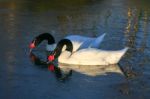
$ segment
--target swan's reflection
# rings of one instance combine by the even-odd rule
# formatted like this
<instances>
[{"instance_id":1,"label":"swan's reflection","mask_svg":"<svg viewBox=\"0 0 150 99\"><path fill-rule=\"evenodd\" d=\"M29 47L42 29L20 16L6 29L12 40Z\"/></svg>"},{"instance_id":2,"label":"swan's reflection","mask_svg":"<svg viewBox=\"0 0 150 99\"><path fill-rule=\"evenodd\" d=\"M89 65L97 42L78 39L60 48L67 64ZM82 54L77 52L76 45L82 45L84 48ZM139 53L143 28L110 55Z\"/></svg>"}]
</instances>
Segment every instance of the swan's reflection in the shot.
<instances>
[{"instance_id":1,"label":"swan's reflection","mask_svg":"<svg viewBox=\"0 0 150 99\"><path fill-rule=\"evenodd\" d=\"M116 64L117 65L109 65L107 66L103 65L105 66L101 65L74 65L62 64L60 63L58 64L62 71L67 71L72 70L79 73L92 77L95 77L101 75L107 75L107 73L109 73L113 72L114 74L114 72L119 74L124 75L123 71L119 68L121 67Z\"/></svg>"},{"instance_id":2,"label":"swan's reflection","mask_svg":"<svg viewBox=\"0 0 150 99\"><path fill-rule=\"evenodd\" d=\"M72 70L69 70L69 72L65 73L55 64L53 63L47 63L47 62L42 60L38 57L32 52L30 53L30 57L31 61L35 64L35 66L42 68L46 68L53 73L54 73L56 78L60 81L66 81L72 74Z\"/></svg>"},{"instance_id":3,"label":"swan's reflection","mask_svg":"<svg viewBox=\"0 0 150 99\"><path fill-rule=\"evenodd\" d=\"M65 81L63 80L65 80L70 76L72 75L72 70L79 73L94 77L94 76L103 75L107 75L108 71L109 73L111 72L120 73L118 74L124 75L122 71L118 65L110 65L106 66L100 65L76 65L62 64L57 62L55 63L53 62L52 64L52 62L48 64L47 63L47 62L42 61L42 60L35 55L36 54L31 53L30 56L31 59L34 64L39 67L44 68L48 68L48 70L54 73L57 79ZM58 63L57 65L55 64Z\"/></svg>"},{"instance_id":4,"label":"swan's reflection","mask_svg":"<svg viewBox=\"0 0 150 99\"><path fill-rule=\"evenodd\" d=\"M33 53L31 52L30 54L30 58L33 63L37 66L41 67L42 68L46 68L48 66L47 62L43 61Z\"/></svg>"}]
</instances>

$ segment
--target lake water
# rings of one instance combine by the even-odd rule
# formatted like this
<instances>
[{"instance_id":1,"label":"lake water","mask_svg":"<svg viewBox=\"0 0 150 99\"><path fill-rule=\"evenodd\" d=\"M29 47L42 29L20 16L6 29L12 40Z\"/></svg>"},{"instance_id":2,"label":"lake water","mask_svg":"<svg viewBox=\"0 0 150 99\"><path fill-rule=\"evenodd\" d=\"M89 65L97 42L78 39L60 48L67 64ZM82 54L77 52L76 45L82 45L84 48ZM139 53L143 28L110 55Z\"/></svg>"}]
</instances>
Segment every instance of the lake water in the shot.
<instances>
[{"instance_id":1,"label":"lake water","mask_svg":"<svg viewBox=\"0 0 150 99\"><path fill-rule=\"evenodd\" d=\"M62 98L67 99L99 99L100 97L104 99L109 99L112 97L122 99L127 99L133 97L138 99L142 98L147 99L150 88L149 81L150 83L150 67L150 13L150 2L147 0L78 0L12 0L0 0L0 44L1 48L0 53L1 57L0 60L0 97L3 97L5 99L34 99L32 98L41 99L58 99ZM131 47L119 63L119 67L123 68L124 72L132 71L136 77L129 81L133 85L131 88L132 96L125 96L118 92L115 86L117 87L117 81L121 81L119 80L122 79L122 75L117 73L111 73L107 75L109 78L105 79L106 75L97 75L93 76L77 71L72 71L72 77L66 81L62 82L55 78L55 74L51 72L46 69L41 68L32 62L29 56L29 44L35 36L44 32L48 32L52 34L55 38L57 42L65 36L73 34L77 34L85 36L96 37L106 32L106 37L101 45L101 49L110 50L116 50L124 48L126 46ZM44 53L44 43L37 50L38 53ZM97 74L97 71L93 71L91 72ZM118 78L113 76L118 76ZM107 82L112 82L111 84Z\"/></svg>"}]
</instances>

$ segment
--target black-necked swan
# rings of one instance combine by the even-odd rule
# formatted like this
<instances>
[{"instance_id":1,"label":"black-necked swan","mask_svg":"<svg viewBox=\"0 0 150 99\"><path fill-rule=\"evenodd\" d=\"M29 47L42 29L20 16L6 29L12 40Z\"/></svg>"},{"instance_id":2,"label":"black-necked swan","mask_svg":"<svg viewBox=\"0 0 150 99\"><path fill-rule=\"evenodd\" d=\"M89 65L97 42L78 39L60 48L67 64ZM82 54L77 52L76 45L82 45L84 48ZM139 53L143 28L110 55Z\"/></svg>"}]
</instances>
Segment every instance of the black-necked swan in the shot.
<instances>
[{"instance_id":1,"label":"black-necked swan","mask_svg":"<svg viewBox=\"0 0 150 99\"><path fill-rule=\"evenodd\" d=\"M73 45L71 41L67 39L64 39L60 40L55 49L53 52L53 54L49 55L48 58L49 62L50 62L56 59L57 58L58 58L58 62L61 63L69 64L80 65L104 65L117 64L121 58L125 53L128 49L128 47L123 48L125 49L114 51L103 50L95 48L88 47L90 48L81 49L74 52L73 51ZM62 51L62 49L65 44L66 46L66 50Z\"/></svg>"},{"instance_id":2,"label":"black-necked swan","mask_svg":"<svg viewBox=\"0 0 150 99\"><path fill-rule=\"evenodd\" d=\"M45 40L48 41L47 45L52 46L47 50L51 51L56 47L55 44L55 40L53 36L51 34L47 33L43 33L35 37L32 41L29 46L30 47L30 51L31 50L37 47L41 42Z\"/></svg>"},{"instance_id":3,"label":"black-necked swan","mask_svg":"<svg viewBox=\"0 0 150 99\"><path fill-rule=\"evenodd\" d=\"M101 35L100 36L95 38L82 36L78 35L71 35L64 37L67 39L68 39L72 42L73 46L73 52L78 50L81 49L89 47L89 46L93 48L97 48L99 47L101 42L102 42L104 37L105 37L105 33ZM53 51L55 48L57 44L56 45L55 40L54 38L51 34L47 33L43 33L39 35L34 38L34 41L33 39L30 45L30 49L33 49L41 43L42 41L47 40L48 42L46 48L47 51Z\"/></svg>"}]
</instances>

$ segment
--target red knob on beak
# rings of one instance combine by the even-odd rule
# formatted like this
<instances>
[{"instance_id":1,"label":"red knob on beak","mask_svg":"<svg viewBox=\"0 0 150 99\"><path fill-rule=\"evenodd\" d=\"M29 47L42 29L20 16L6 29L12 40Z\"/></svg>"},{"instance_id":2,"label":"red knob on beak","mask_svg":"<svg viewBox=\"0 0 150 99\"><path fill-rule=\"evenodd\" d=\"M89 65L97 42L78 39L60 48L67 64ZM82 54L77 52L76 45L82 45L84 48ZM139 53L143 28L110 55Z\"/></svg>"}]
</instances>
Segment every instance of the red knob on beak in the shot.
<instances>
[{"instance_id":1,"label":"red knob on beak","mask_svg":"<svg viewBox=\"0 0 150 99\"><path fill-rule=\"evenodd\" d=\"M29 46L30 50L31 49L35 48L35 44L33 43L32 42Z\"/></svg>"},{"instance_id":2,"label":"red knob on beak","mask_svg":"<svg viewBox=\"0 0 150 99\"><path fill-rule=\"evenodd\" d=\"M50 55L48 58L49 61L53 61L54 59L54 55Z\"/></svg>"}]
</instances>

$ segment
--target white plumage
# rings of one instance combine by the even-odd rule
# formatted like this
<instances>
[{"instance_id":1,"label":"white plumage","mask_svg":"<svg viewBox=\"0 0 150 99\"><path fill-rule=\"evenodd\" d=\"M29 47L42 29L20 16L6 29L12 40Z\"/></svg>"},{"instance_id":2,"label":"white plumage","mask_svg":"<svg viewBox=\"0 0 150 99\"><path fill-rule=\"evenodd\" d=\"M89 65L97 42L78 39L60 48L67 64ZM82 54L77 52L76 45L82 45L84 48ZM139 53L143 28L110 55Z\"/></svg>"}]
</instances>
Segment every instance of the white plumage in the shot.
<instances>
[{"instance_id":1,"label":"white plumage","mask_svg":"<svg viewBox=\"0 0 150 99\"><path fill-rule=\"evenodd\" d=\"M73 46L73 52L77 51L77 50L90 47L93 48L99 48L100 45L102 41L105 36L105 33L101 35L100 36L95 38L82 36L76 35L71 35L64 38L67 39L68 39L72 42ZM47 51L53 51L56 47L57 44L53 44L51 45L47 45L46 48ZM65 47L65 45L63 49L64 51Z\"/></svg>"},{"instance_id":2,"label":"white plumage","mask_svg":"<svg viewBox=\"0 0 150 99\"><path fill-rule=\"evenodd\" d=\"M104 65L117 64L121 58L125 53L128 49L128 47L125 48L121 50L115 51L111 51L103 50L95 48L88 48L79 50L75 52L71 53L68 51L63 51L59 57L58 58L58 62L67 64L82 65Z\"/></svg>"},{"instance_id":3,"label":"white plumage","mask_svg":"<svg viewBox=\"0 0 150 99\"><path fill-rule=\"evenodd\" d=\"M65 37L65 39L69 39L71 41L73 48L72 54L71 51L67 51L65 50L68 45L64 45L62 48L62 51L59 57L58 58L58 62L61 63L69 64L80 65L104 65L117 64L128 49L128 47L125 48L121 50L113 51L107 50L103 50L99 49L100 44L103 40L105 36L105 33L100 36L96 38L85 37L76 35L70 36ZM63 43L61 40L59 43Z\"/></svg>"}]
</instances>

